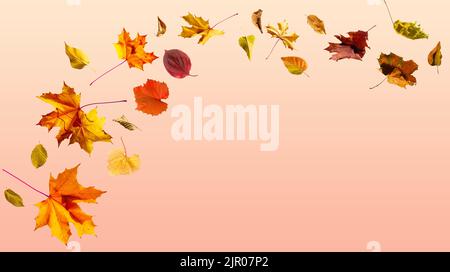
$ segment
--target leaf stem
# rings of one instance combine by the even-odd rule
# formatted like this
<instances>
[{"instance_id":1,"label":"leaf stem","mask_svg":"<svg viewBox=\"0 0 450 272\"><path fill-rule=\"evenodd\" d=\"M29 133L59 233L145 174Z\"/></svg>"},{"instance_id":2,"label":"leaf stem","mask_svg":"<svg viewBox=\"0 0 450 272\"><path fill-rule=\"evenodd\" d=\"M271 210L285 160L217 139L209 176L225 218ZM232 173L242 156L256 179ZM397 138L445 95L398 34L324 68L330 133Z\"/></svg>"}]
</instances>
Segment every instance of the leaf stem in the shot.
<instances>
[{"instance_id":1,"label":"leaf stem","mask_svg":"<svg viewBox=\"0 0 450 272\"><path fill-rule=\"evenodd\" d=\"M222 20L217 23L212 27L211 27L212 29L219 25L220 24L234 17L239 15L239 13L236 13Z\"/></svg>"},{"instance_id":2,"label":"leaf stem","mask_svg":"<svg viewBox=\"0 0 450 272\"><path fill-rule=\"evenodd\" d=\"M387 77L385 77L383 81L382 81L376 85L370 88L370 90L372 90L378 87L384 83L387 79Z\"/></svg>"},{"instance_id":3,"label":"leaf stem","mask_svg":"<svg viewBox=\"0 0 450 272\"><path fill-rule=\"evenodd\" d=\"M392 16L389 6L386 0L384 0L384 3L386 7L390 18L393 25L395 24L395 23Z\"/></svg>"},{"instance_id":4,"label":"leaf stem","mask_svg":"<svg viewBox=\"0 0 450 272\"><path fill-rule=\"evenodd\" d=\"M266 58L266 60L268 60L273 52L275 48L278 44L280 40L281 39L277 39L276 43L274 45L271 50L269 54Z\"/></svg>"},{"instance_id":5,"label":"leaf stem","mask_svg":"<svg viewBox=\"0 0 450 272\"><path fill-rule=\"evenodd\" d=\"M124 103L128 101L126 100L119 100L117 101L101 102L92 103L84 105L85 106L80 107L80 109L82 109L89 106L98 105L112 104L119 103Z\"/></svg>"},{"instance_id":6,"label":"leaf stem","mask_svg":"<svg viewBox=\"0 0 450 272\"><path fill-rule=\"evenodd\" d=\"M108 70L98 77L93 81L90 84L91 87L95 82L103 77L123 64L128 60L125 60L123 61L117 65Z\"/></svg>"},{"instance_id":7,"label":"leaf stem","mask_svg":"<svg viewBox=\"0 0 450 272\"><path fill-rule=\"evenodd\" d=\"M50 196L35 188L29 184L13 174L8 171L4 169L1 170L3 171L12 177L16 179L30 188L35 191L47 197L48 199Z\"/></svg>"},{"instance_id":8,"label":"leaf stem","mask_svg":"<svg viewBox=\"0 0 450 272\"><path fill-rule=\"evenodd\" d=\"M124 142L123 137L119 138L121 139L122 145L124 150L125 156L129 156L127 154L127 150Z\"/></svg>"},{"instance_id":9,"label":"leaf stem","mask_svg":"<svg viewBox=\"0 0 450 272\"><path fill-rule=\"evenodd\" d=\"M369 32L378 26L376 25L373 26L368 30L365 32Z\"/></svg>"}]
</instances>

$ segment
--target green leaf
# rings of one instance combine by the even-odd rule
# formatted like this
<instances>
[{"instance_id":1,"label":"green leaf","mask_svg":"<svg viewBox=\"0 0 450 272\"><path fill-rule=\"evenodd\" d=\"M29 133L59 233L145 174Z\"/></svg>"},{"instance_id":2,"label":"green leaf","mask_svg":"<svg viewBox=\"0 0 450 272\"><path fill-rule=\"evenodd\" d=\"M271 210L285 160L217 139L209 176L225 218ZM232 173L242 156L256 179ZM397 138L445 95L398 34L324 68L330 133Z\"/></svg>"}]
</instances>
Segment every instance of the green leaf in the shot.
<instances>
[{"instance_id":1,"label":"green leaf","mask_svg":"<svg viewBox=\"0 0 450 272\"><path fill-rule=\"evenodd\" d=\"M255 36L253 35L249 35L251 36L244 36L239 38L239 44L247 54L249 60L253 59L252 58L253 48L255 40Z\"/></svg>"},{"instance_id":2,"label":"green leaf","mask_svg":"<svg viewBox=\"0 0 450 272\"><path fill-rule=\"evenodd\" d=\"M429 36L422 30L420 25L419 25L415 22L403 22L399 20L397 20L394 24L394 28L397 33L405 37L413 40L422 39L428 39Z\"/></svg>"},{"instance_id":3,"label":"green leaf","mask_svg":"<svg viewBox=\"0 0 450 272\"><path fill-rule=\"evenodd\" d=\"M45 148L42 144L39 144L32 150L31 155L31 161L33 165L35 168L39 168L43 166L46 162L48 157L47 152Z\"/></svg>"},{"instance_id":4,"label":"green leaf","mask_svg":"<svg viewBox=\"0 0 450 272\"><path fill-rule=\"evenodd\" d=\"M19 195L10 189L8 189L4 191L5 199L11 204L16 207L24 207L23 201L20 195Z\"/></svg>"},{"instance_id":5,"label":"green leaf","mask_svg":"<svg viewBox=\"0 0 450 272\"><path fill-rule=\"evenodd\" d=\"M66 43L65 44L65 51L70 60L70 63L73 69L82 69L87 65L90 63L88 56L81 50L70 46Z\"/></svg>"}]
</instances>

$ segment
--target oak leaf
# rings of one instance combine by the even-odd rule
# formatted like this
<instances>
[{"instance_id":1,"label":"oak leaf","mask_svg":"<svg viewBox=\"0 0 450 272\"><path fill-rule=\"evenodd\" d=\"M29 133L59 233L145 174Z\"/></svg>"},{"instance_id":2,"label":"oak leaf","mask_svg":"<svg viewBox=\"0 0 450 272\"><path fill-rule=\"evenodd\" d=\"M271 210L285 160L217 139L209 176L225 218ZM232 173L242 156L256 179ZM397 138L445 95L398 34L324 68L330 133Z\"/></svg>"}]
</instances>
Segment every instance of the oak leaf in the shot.
<instances>
[{"instance_id":1,"label":"oak leaf","mask_svg":"<svg viewBox=\"0 0 450 272\"><path fill-rule=\"evenodd\" d=\"M49 194L47 199L35 205L39 208L38 216L35 218L36 224L35 230L48 225L51 231L50 233L66 245L71 235L69 223L72 223L75 227L77 232L80 237L85 234L95 235L95 225L92 219L92 216L87 214L82 211L78 203L82 202L91 203L96 203L96 199L101 196L104 192L92 187L84 187L79 184L77 180L77 173L79 165L71 169L67 169L58 175L56 179L50 175L49 186Z\"/></svg>"},{"instance_id":2,"label":"oak leaf","mask_svg":"<svg viewBox=\"0 0 450 272\"><path fill-rule=\"evenodd\" d=\"M417 81L415 77L412 74L418 69L418 65L412 60L404 61L404 59L396 54L392 53L388 55L382 53L378 59L380 66L380 71L386 76L389 83L397 85L404 88L409 85L412 86L416 85Z\"/></svg>"},{"instance_id":3,"label":"oak leaf","mask_svg":"<svg viewBox=\"0 0 450 272\"><path fill-rule=\"evenodd\" d=\"M99 118L95 108L86 114L80 106L80 98L81 94L76 94L73 88L70 87L64 83L64 84L61 94L45 93L38 98L47 103L55 107L55 110L43 116L39 122L38 125L48 128L49 131L56 127L60 129L56 137L59 146L64 139L70 139L69 144L78 143L83 150L90 154L93 149L93 143L99 141L110 142L111 136L102 129L105 122L105 118Z\"/></svg>"},{"instance_id":4,"label":"oak leaf","mask_svg":"<svg viewBox=\"0 0 450 272\"><path fill-rule=\"evenodd\" d=\"M333 60L338 61L342 59L351 59L362 60L362 59L366 53L366 48L370 48L367 43L368 39L368 32L364 31L358 31L354 32L349 32L347 37L340 35L334 36L342 42L340 44L336 43L329 43L329 48L328 46L325 50L335 54L329 59Z\"/></svg>"},{"instance_id":5,"label":"oak leaf","mask_svg":"<svg viewBox=\"0 0 450 272\"><path fill-rule=\"evenodd\" d=\"M147 114L158 115L167 110L168 105L160 100L167 99L169 95L169 90L166 83L148 79L144 85L135 87L134 90L135 100L137 104L137 108L136 109Z\"/></svg>"},{"instance_id":6,"label":"oak leaf","mask_svg":"<svg viewBox=\"0 0 450 272\"><path fill-rule=\"evenodd\" d=\"M119 36L118 42L114 44L116 50L119 58L127 61L130 68L134 67L143 70L144 64L151 63L158 58L153 52L149 53L145 52L146 39L146 35L141 35L138 33L135 39L131 39L129 34L124 28L122 32Z\"/></svg>"},{"instance_id":7,"label":"oak leaf","mask_svg":"<svg viewBox=\"0 0 450 272\"><path fill-rule=\"evenodd\" d=\"M188 15L181 17L191 26L182 26L182 31L180 36L186 38L191 38L195 36L200 35L201 37L197 43L204 45L210 38L215 36L224 35L224 31L214 29L214 27L210 27L209 20L206 20L201 17L198 17L188 12Z\"/></svg>"}]
</instances>

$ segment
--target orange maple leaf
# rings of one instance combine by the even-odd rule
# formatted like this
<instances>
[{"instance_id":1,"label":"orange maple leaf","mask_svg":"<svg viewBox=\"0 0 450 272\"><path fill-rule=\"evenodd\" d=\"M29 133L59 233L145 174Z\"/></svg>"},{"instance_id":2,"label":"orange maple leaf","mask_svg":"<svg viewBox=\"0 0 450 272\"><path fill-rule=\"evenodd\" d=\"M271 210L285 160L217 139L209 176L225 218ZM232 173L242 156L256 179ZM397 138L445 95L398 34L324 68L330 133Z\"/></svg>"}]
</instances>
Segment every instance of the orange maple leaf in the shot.
<instances>
[{"instance_id":1,"label":"orange maple leaf","mask_svg":"<svg viewBox=\"0 0 450 272\"><path fill-rule=\"evenodd\" d=\"M80 185L77 180L77 174L79 165L71 169L67 169L58 175L57 179L50 175L49 189L50 194L46 200L36 204L39 209L39 215L35 218L36 224L35 230L47 225L51 230L51 234L66 245L71 235L69 223L72 223L75 227L77 232L80 237L85 234L95 235L95 225L92 219L92 216L87 214L82 211L78 203L82 202L91 203L96 203L96 199L101 196L104 192L91 187L86 188Z\"/></svg>"},{"instance_id":2,"label":"orange maple leaf","mask_svg":"<svg viewBox=\"0 0 450 272\"><path fill-rule=\"evenodd\" d=\"M109 143L112 137L103 130L102 128L105 122L105 118L99 118L95 108L86 114L80 106L80 98L81 94L76 94L73 88L69 87L65 82L61 94L46 93L37 98L55 107L55 110L43 116L37 125L47 127L49 131L56 127L60 128L59 132L56 137L59 146L65 139L70 139L70 144L77 142L83 150L90 154L93 149L93 142L101 141Z\"/></svg>"},{"instance_id":3,"label":"orange maple leaf","mask_svg":"<svg viewBox=\"0 0 450 272\"><path fill-rule=\"evenodd\" d=\"M134 88L134 92L135 98L137 105L136 109L145 113L153 115L158 115L167 110L168 105L164 102L161 101L161 99L167 99L169 95L169 91L168 87L166 83L148 79L144 85L140 86Z\"/></svg>"},{"instance_id":4,"label":"orange maple leaf","mask_svg":"<svg viewBox=\"0 0 450 272\"><path fill-rule=\"evenodd\" d=\"M129 34L124 28L122 32L119 36L118 42L114 45L116 49L119 58L127 61L130 68L135 67L139 69L143 70L143 65L147 63L151 63L158 58L153 52L149 53L145 52L144 48L147 43L146 40L146 35L140 35L139 32L134 40L131 39Z\"/></svg>"}]
</instances>

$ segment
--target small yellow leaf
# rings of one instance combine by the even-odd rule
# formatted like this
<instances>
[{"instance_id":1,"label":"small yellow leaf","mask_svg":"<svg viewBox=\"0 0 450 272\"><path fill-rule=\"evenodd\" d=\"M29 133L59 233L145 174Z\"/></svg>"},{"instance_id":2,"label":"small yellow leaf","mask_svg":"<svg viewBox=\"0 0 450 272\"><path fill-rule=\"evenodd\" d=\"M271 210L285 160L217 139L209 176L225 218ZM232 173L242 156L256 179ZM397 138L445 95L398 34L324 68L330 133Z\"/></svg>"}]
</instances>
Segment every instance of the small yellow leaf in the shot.
<instances>
[{"instance_id":1,"label":"small yellow leaf","mask_svg":"<svg viewBox=\"0 0 450 272\"><path fill-rule=\"evenodd\" d=\"M311 27L314 31L320 34L326 34L325 26L323 21L321 19L314 15L309 15L307 18L307 22Z\"/></svg>"},{"instance_id":2,"label":"small yellow leaf","mask_svg":"<svg viewBox=\"0 0 450 272\"><path fill-rule=\"evenodd\" d=\"M16 207L24 207L23 200L20 195L19 195L10 189L8 189L4 191L4 194L7 201L11 204Z\"/></svg>"},{"instance_id":3,"label":"small yellow leaf","mask_svg":"<svg viewBox=\"0 0 450 272\"><path fill-rule=\"evenodd\" d=\"M123 175L127 175L138 170L140 167L140 159L139 155L135 155L128 157L126 153L123 149L117 149L112 151L109 155L108 162L108 169L110 174L114 176Z\"/></svg>"},{"instance_id":4,"label":"small yellow leaf","mask_svg":"<svg viewBox=\"0 0 450 272\"><path fill-rule=\"evenodd\" d=\"M255 40L255 36L253 35L249 35L251 36L244 36L239 38L239 44L247 54L249 60L251 60L252 56L253 48Z\"/></svg>"},{"instance_id":5,"label":"small yellow leaf","mask_svg":"<svg viewBox=\"0 0 450 272\"><path fill-rule=\"evenodd\" d=\"M403 22L399 20L397 20L394 24L394 28L397 33L409 39L415 40L420 39L428 39L429 37L421 28L421 26L415 22Z\"/></svg>"},{"instance_id":6,"label":"small yellow leaf","mask_svg":"<svg viewBox=\"0 0 450 272\"><path fill-rule=\"evenodd\" d=\"M33 165L35 168L39 168L43 166L46 163L48 156L47 152L45 148L42 144L39 144L32 150L31 155L31 161Z\"/></svg>"},{"instance_id":7,"label":"small yellow leaf","mask_svg":"<svg viewBox=\"0 0 450 272\"><path fill-rule=\"evenodd\" d=\"M71 66L75 69L82 69L87 65L90 63L88 56L81 50L70 46L66 43L65 44L65 51L70 60L70 62Z\"/></svg>"},{"instance_id":8,"label":"small yellow leaf","mask_svg":"<svg viewBox=\"0 0 450 272\"><path fill-rule=\"evenodd\" d=\"M201 17L198 17L188 12L188 15L181 17L191 26L182 26L182 31L180 36L186 38L191 38L199 34L201 37L197 43L204 45L210 38L215 36L224 35L224 31L214 29L214 27L210 27L209 20L206 20Z\"/></svg>"},{"instance_id":9,"label":"small yellow leaf","mask_svg":"<svg viewBox=\"0 0 450 272\"><path fill-rule=\"evenodd\" d=\"M165 34L167 29L167 28L166 24L162 21L160 17L158 17L158 28L157 37L159 37Z\"/></svg>"},{"instance_id":10,"label":"small yellow leaf","mask_svg":"<svg viewBox=\"0 0 450 272\"><path fill-rule=\"evenodd\" d=\"M125 115L123 115L119 118L115 119L112 120L115 122L119 124L125 128L131 131L133 131L140 128L137 127L137 126L130 122L128 120Z\"/></svg>"},{"instance_id":11,"label":"small yellow leaf","mask_svg":"<svg viewBox=\"0 0 450 272\"><path fill-rule=\"evenodd\" d=\"M307 62L303 59L299 57L292 56L290 57L283 57L281 58L285 66L288 70L291 73L295 75L300 75L304 73L307 69L308 67Z\"/></svg>"},{"instance_id":12,"label":"small yellow leaf","mask_svg":"<svg viewBox=\"0 0 450 272\"><path fill-rule=\"evenodd\" d=\"M288 23L286 22L278 22L277 27L270 25L266 26L267 32L273 37L271 38L276 38L282 41L285 47L290 49L293 50L294 48L294 44L297 40L299 37L295 32L291 34L288 34L288 28L289 30Z\"/></svg>"},{"instance_id":13,"label":"small yellow leaf","mask_svg":"<svg viewBox=\"0 0 450 272\"><path fill-rule=\"evenodd\" d=\"M261 33L263 33L262 26L262 15L263 11L260 9L256 11L252 14L252 21L255 26L259 29Z\"/></svg>"}]
</instances>

